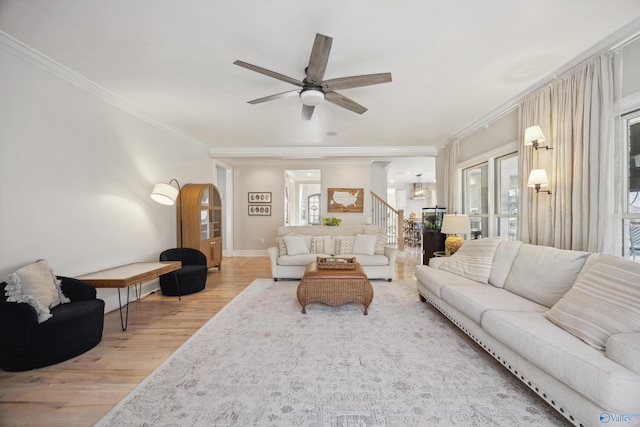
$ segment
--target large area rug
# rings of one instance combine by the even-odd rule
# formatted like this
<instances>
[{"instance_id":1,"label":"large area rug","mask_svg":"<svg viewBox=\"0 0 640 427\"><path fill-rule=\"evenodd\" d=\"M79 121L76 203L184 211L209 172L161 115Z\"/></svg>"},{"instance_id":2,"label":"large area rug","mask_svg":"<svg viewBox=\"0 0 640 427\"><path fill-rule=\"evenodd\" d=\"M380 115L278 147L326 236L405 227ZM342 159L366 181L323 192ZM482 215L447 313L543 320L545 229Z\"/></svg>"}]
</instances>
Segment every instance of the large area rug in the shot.
<instances>
[{"instance_id":1,"label":"large area rug","mask_svg":"<svg viewBox=\"0 0 640 427\"><path fill-rule=\"evenodd\" d=\"M372 281L375 294L368 316L363 316L363 307L354 303L334 308L317 302L307 305L307 315L302 314L296 298L297 281L257 280L215 316L97 424L103 426L163 425L182 426L452 426L557 426L566 424L563 418L510 374L434 309L418 300L415 281Z\"/></svg>"}]
</instances>

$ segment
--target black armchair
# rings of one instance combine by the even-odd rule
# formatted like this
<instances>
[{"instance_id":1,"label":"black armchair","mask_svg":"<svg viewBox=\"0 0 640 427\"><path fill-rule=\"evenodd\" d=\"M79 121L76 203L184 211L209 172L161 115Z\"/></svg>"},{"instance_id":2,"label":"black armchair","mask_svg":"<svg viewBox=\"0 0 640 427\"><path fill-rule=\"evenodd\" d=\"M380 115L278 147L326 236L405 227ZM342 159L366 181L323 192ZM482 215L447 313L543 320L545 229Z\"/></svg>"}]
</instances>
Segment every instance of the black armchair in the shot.
<instances>
[{"instance_id":1,"label":"black armchair","mask_svg":"<svg viewBox=\"0 0 640 427\"><path fill-rule=\"evenodd\" d=\"M160 255L159 261L182 261L182 268L173 272L160 276L159 280L162 294L168 296L178 296L181 300L181 296L201 291L205 288L208 270L206 256L198 250L191 248L174 248L163 251Z\"/></svg>"},{"instance_id":2,"label":"black armchair","mask_svg":"<svg viewBox=\"0 0 640 427\"><path fill-rule=\"evenodd\" d=\"M73 358L95 347L102 339L104 320L104 301L96 298L96 290L92 285L72 278L57 276L61 281L62 292L72 301L70 303L60 304L51 309L52 318L38 324L38 317L34 308L26 303L7 302L5 294L6 282L0 283L0 368L6 371L24 371L51 365Z\"/></svg>"}]
</instances>

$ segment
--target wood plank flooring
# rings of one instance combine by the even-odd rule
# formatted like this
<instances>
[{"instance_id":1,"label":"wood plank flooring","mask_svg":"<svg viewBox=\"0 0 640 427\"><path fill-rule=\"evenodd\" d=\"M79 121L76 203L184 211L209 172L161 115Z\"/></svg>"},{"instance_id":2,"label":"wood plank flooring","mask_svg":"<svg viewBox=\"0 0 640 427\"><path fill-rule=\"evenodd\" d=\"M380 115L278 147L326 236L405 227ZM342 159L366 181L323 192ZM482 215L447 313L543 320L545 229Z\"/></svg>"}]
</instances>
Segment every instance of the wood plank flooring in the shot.
<instances>
[{"instance_id":1,"label":"wood plank flooring","mask_svg":"<svg viewBox=\"0 0 640 427\"><path fill-rule=\"evenodd\" d=\"M152 294L141 300L130 304L129 323L126 333L121 330L118 310L105 314L105 326L102 343L88 352L68 361L48 367L24 372L5 372L0 370L0 426L83 426L92 425L100 419L205 323L252 282L255 278L271 278L268 257L232 257L224 259L221 271L211 270L208 276L206 289L199 293L183 296L181 302L175 297L166 297L159 293ZM396 265L396 280L413 279L415 265L420 263L419 253L408 250L405 256L398 258Z\"/></svg>"}]
</instances>

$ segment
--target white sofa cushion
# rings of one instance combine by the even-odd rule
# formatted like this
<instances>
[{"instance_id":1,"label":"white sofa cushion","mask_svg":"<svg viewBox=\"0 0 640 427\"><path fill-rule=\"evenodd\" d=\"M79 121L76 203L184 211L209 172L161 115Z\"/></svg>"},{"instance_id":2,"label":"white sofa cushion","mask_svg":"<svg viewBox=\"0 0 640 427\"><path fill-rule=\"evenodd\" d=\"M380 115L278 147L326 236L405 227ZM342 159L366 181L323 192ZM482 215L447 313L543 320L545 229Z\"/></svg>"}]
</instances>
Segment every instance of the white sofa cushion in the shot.
<instances>
[{"instance_id":1,"label":"white sofa cushion","mask_svg":"<svg viewBox=\"0 0 640 427\"><path fill-rule=\"evenodd\" d=\"M551 247L523 244L520 249L513 263L511 271L506 280L504 289L548 307L553 306L569 289L573 285L587 258L590 254L586 252L563 250Z\"/></svg>"},{"instance_id":2,"label":"white sofa cushion","mask_svg":"<svg viewBox=\"0 0 640 427\"><path fill-rule=\"evenodd\" d=\"M619 333L634 332L640 332L640 264L614 256L601 254L596 262L582 275L578 279L574 285L545 315L548 319L598 350L604 350L609 336Z\"/></svg>"},{"instance_id":3,"label":"white sofa cushion","mask_svg":"<svg viewBox=\"0 0 640 427\"><path fill-rule=\"evenodd\" d=\"M347 258L353 257L356 258L356 262L364 266L384 266L389 265L389 260L388 256L376 254L372 255L368 255L358 254L353 253L351 254L344 254L339 256Z\"/></svg>"},{"instance_id":4,"label":"white sofa cushion","mask_svg":"<svg viewBox=\"0 0 640 427\"><path fill-rule=\"evenodd\" d=\"M612 413L620 414L637 413L640 400L640 376L634 373L605 356L604 352L596 350L547 320L542 313L487 310L482 317L481 325L484 330L503 344L596 404Z\"/></svg>"},{"instance_id":5,"label":"white sofa cushion","mask_svg":"<svg viewBox=\"0 0 640 427\"><path fill-rule=\"evenodd\" d=\"M519 311L530 311L542 313L547 310L547 308L534 302L516 295L505 290L489 285L477 283L474 285L448 285L441 290L441 298L455 308L479 324L483 314L486 310L493 309Z\"/></svg>"},{"instance_id":6,"label":"white sofa cushion","mask_svg":"<svg viewBox=\"0 0 640 427\"><path fill-rule=\"evenodd\" d=\"M310 262L316 261L318 256L323 256L328 257L331 255L325 254L302 254L300 255L293 255L295 256L288 255L282 256L278 258L278 264L284 266L302 266L306 267Z\"/></svg>"},{"instance_id":7,"label":"white sofa cushion","mask_svg":"<svg viewBox=\"0 0 640 427\"><path fill-rule=\"evenodd\" d=\"M441 299L441 291L443 287L454 285L473 285L482 286L479 283L461 276L455 275L446 271L428 266L420 265L415 267L415 274L418 284L424 285L427 289ZM431 258L430 263L443 258Z\"/></svg>"},{"instance_id":8,"label":"white sofa cushion","mask_svg":"<svg viewBox=\"0 0 640 427\"><path fill-rule=\"evenodd\" d=\"M488 283L495 252L500 242L500 238L486 238L482 239L465 241L455 254L448 258L441 264L439 268L481 283Z\"/></svg>"},{"instance_id":9,"label":"white sofa cushion","mask_svg":"<svg viewBox=\"0 0 640 427\"><path fill-rule=\"evenodd\" d=\"M639 375L640 375L640 333L625 333L613 335L607 340L606 347L606 356L610 359L624 366Z\"/></svg>"},{"instance_id":10,"label":"white sofa cushion","mask_svg":"<svg viewBox=\"0 0 640 427\"><path fill-rule=\"evenodd\" d=\"M496 249L488 282L490 284L499 288L503 288L506 280L511 270L514 261L523 243L520 241L501 241Z\"/></svg>"}]
</instances>

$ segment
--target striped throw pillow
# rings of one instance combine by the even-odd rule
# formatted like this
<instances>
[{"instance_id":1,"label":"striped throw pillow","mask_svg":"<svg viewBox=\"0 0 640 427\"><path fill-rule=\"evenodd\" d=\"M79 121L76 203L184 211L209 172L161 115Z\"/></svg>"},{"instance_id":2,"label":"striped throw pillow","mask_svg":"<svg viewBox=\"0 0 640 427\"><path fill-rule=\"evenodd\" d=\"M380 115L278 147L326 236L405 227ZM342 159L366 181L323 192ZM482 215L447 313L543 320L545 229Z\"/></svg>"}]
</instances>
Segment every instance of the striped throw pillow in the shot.
<instances>
[{"instance_id":1,"label":"striped throw pillow","mask_svg":"<svg viewBox=\"0 0 640 427\"><path fill-rule=\"evenodd\" d=\"M497 248L501 240L498 238L486 238L482 239L465 241L455 254L443 261L439 269L453 273L481 283L487 284L490 275L493 259Z\"/></svg>"},{"instance_id":2,"label":"striped throw pillow","mask_svg":"<svg viewBox=\"0 0 640 427\"><path fill-rule=\"evenodd\" d=\"M550 321L599 350L604 350L608 339L611 335L622 333L640 332L640 264L609 255L601 254L596 262L578 278L572 288L549 310L544 315Z\"/></svg>"}]
</instances>

